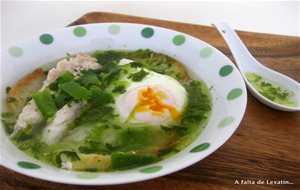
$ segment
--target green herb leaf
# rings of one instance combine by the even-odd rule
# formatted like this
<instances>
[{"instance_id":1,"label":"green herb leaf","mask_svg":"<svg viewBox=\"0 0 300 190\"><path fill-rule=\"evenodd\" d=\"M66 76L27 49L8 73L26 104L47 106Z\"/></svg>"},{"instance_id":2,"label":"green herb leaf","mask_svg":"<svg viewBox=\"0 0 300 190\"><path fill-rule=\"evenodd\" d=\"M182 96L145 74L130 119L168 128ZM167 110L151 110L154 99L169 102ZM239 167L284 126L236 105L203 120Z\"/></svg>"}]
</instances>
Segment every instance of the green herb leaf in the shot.
<instances>
[{"instance_id":1,"label":"green herb leaf","mask_svg":"<svg viewBox=\"0 0 300 190\"><path fill-rule=\"evenodd\" d=\"M183 114L182 123L183 126L188 126L188 128L193 127L197 127L202 120L207 118L209 113L211 109L211 102L210 98L207 94L206 95L202 89L206 87L199 81L192 81L185 85L185 86L188 93L188 103L186 108ZM178 129L182 131L178 133L184 132L180 129Z\"/></svg>"},{"instance_id":2,"label":"green herb leaf","mask_svg":"<svg viewBox=\"0 0 300 190\"><path fill-rule=\"evenodd\" d=\"M96 107L92 107L88 108L84 111L82 113L79 117L75 119L75 125L79 126L80 125L88 123L95 123L99 121L105 122L107 121L114 116L113 113L113 109L112 107L104 106L100 106Z\"/></svg>"},{"instance_id":3,"label":"green herb leaf","mask_svg":"<svg viewBox=\"0 0 300 190\"><path fill-rule=\"evenodd\" d=\"M41 142L35 139L32 139L32 144L30 148L31 151L33 155L36 159L40 159L39 158L44 156L43 151L47 146L47 144L43 142Z\"/></svg>"},{"instance_id":4,"label":"green herb leaf","mask_svg":"<svg viewBox=\"0 0 300 190\"><path fill-rule=\"evenodd\" d=\"M95 52L93 56L94 57L97 59L98 63L100 63L102 65L108 65L114 63L118 63L123 57L123 53L121 52L111 51L107 51L103 52L99 51L97 52Z\"/></svg>"},{"instance_id":5,"label":"green herb leaf","mask_svg":"<svg viewBox=\"0 0 300 190\"><path fill-rule=\"evenodd\" d=\"M118 125L112 125L112 127L116 130L123 128L122 127Z\"/></svg>"},{"instance_id":6,"label":"green herb leaf","mask_svg":"<svg viewBox=\"0 0 300 190\"><path fill-rule=\"evenodd\" d=\"M167 131L175 130L171 127L166 127L168 126L161 125L161 129Z\"/></svg>"},{"instance_id":7,"label":"green herb leaf","mask_svg":"<svg viewBox=\"0 0 300 190\"><path fill-rule=\"evenodd\" d=\"M2 112L1 115L1 120L3 124L5 131L7 134L11 134L12 133L14 129L13 129L15 124L15 120L17 119L14 118L15 114L14 112Z\"/></svg>"},{"instance_id":8,"label":"green herb leaf","mask_svg":"<svg viewBox=\"0 0 300 190\"><path fill-rule=\"evenodd\" d=\"M111 69L109 73L108 73L106 78L104 78L104 79L106 83L106 85L108 85L113 81L118 79L119 77L120 72L121 74L121 69L116 68L112 68L114 69Z\"/></svg>"},{"instance_id":9,"label":"green herb leaf","mask_svg":"<svg viewBox=\"0 0 300 190\"><path fill-rule=\"evenodd\" d=\"M128 77L132 79L132 81L137 82L142 81L149 73L142 69L139 71L139 72L131 74L131 75Z\"/></svg>"},{"instance_id":10,"label":"green herb leaf","mask_svg":"<svg viewBox=\"0 0 300 190\"><path fill-rule=\"evenodd\" d=\"M25 141L30 139L34 137L32 134L29 134L23 131L21 132L20 132L16 138L16 141L19 142Z\"/></svg>"},{"instance_id":11,"label":"green herb leaf","mask_svg":"<svg viewBox=\"0 0 300 190\"><path fill-rule=\"evenodd\" d=\"M141 63L137 62L131 62L129 63L132 68L144 67L143 66Z\"/></svg>"},{"instance_id":12,"label":"green herb leaf","mask_svg":"<svg viewBox=\"0 0 300 190\"><path fill-rule=\"evenodd\" d=\"M264 87L269 86L273 86L271 84L263 81L262 83L261 81L261 86Z\"/></svg>"},{"instance_id":13,"label":"green herb leaf","mask_svg":"<svg viewBox=\"0 0 300 190\"><path fill-rule=\"evenodd\" d=\"M71 161L75 161L80 160L80 159L77 153L72 151L62 151L57 155L56 160L57 164L60 166L61 166L61 164L63 160L62 161L62 156L65 156L65 158Z\"/></svg>"},{"instance_id":14,"label":"green herb leaf","mask_svg":"<svg viewBox=\"0 0 300 190\"><path fill-rule=\"evenodd\" d=\"M12 112L2 112L1 115L2 118L7 118L12 116L15 114Z\"/></svg>"},{"instance_id":15,"label":"green herb leaf","mask_svg":"<svg viewBox=\"0 0 300 190\"><path fill-rule=\"evenodd\" d=\"M176 131L177 134L182 136L186 135L187 131L188 133L188 128L184 126L180 125L174 125L170 127L168 127L161 125L161 129L167 131L172 131L172 130Z\"/></svg>"},{"instance_id":16,"label":"green herb leaf","mask_svg":"<svg viewBox=\"0 0 300 190\"><path fill-rule=\"evenodd\" d=\"M147 144L151 143L151 138L152 134L148 127L142 127L144 126L139 127L131 127L126 130L121 131L118 138L120 142L121 145L139 144Z\"/></svg>"},{"instance_id":17,"label":"green herb leaf","mask_svg":"<svg viewBox=\"0 0 300 190\"><path fill-rule=\"evenodd\" d=\"M120 86L116 86L113 90L113 91L111 92L116 93L122 94L126 92L126 89L124 85L118 85Z\"/></svg>"},{"instance_id":18,"label":"green herb leaf","mask_svg":"<svg viewBox=\"0 0 300 190\"><path fill-rule=\"evenodd\" d=\"M6 89L6 94L8 94L11 89L11 87L7 86Z\"/></svg>"}]
</instances>

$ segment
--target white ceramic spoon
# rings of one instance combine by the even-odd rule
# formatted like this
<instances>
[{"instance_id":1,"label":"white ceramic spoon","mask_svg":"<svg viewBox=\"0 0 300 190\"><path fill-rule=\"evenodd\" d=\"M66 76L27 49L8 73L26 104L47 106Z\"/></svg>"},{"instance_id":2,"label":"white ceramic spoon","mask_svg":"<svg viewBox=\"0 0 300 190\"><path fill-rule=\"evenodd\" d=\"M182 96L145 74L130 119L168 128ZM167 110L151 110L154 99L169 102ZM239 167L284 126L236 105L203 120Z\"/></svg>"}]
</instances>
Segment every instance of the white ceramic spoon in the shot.
<instances>
[{"instance_id":1,"label":"white ceramic spoon","mask_svg":"<svg viewBox=\"0 0 300 190\"><path fill-rule=\"evenodd\" d=\"M300 84L296 81L282 74L272 70L266 67L257 61L250 53L238 36L234 30L227 24L223 22L219 22L221 23L216 23L212 24L220 33L226 42L230 49L233 55L237 65L241 73L250 92L260 101L270 107L283 111L300 111ZM274 84L282 87L288 90L293 93L293 99L297 102L297 106L286 106L275 102L268 99L258 92L246 78L246 73L255 73L265 78L270 80Z\"/></svg>"}]
</instances>

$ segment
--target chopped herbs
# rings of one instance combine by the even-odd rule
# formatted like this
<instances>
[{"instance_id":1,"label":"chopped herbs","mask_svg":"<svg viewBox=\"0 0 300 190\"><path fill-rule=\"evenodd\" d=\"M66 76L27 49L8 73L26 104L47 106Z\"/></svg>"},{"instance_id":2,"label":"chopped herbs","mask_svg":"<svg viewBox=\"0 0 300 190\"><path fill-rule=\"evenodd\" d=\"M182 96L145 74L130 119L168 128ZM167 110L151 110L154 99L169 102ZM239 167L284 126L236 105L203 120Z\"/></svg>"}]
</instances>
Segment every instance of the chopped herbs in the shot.
<instances>
[{"instance_id":1,"label":"chopped herbs","mask_svg":"<svg viewBox=\"0 0 300 190\"><path fill-rule=\"evenodd\" d=\"M109 65L104 67L102 72L99 77L101 81L103 89L104 88L106 88L115 81L117 81L121 73L121 69L119 68L114 67L116 66L111 66Z\"/></svg>"},{"instance_id":2,"label":"chopped herbs","mask_svg":"<svg viewBox=\"0 0 300 190\"><path fill-rule=\"evenodd\" d=\"M204 120L208 118L211 110L211 102L210 98L207 94L208 89L199 81L191 81L185 85L186 89L188 93L188 103L183 114L182 123L183 126L188 126L189 133L193 127L198 127L199 123Z\"/></svg>"},{"instance_id":3,"label":"chopped herbs","mask_svg":"<svg viewBox=\"0 0 300 190\"><path fill-rule=\"evenodd\" d=\"M129 63L132 68L144 67L143 66L141 63L137 62L131 62Z\"/></svg>"},{"instance_id":4,"label":"chopped herbs","mask_svg":"<svg viewBox=\"0 0 300 190\"><path fill-rule=\"evenodd\" d=\"M6 133L11 134L13 131L13 127L15 123L15 113L13 112L2 112L1 115L1 120L3 124L4 128L6 132Z\"/></svg>"},{"instance_id":5,"label":"chopped herbs","mask_svg":"<svg viewBox=\"0 0 300 190\"><path fill-rule=\"evenodd\" d=\"M6 94L8 94L11 89L12 88L8 86L7 88L6 86Z\"/></svg>"},{"instance_id":6,"label":"chopped herbs","mask_svg":"<svg viewBox=\"0 0 300 190\"><path fill-rule=\"evenodd\" d=\"M184 126L180 125L174 125L170 127L168 127L161 125L161 129L167 131L172 131L174 130L177 134L182 136L186 135L187 131L188 133L188 128Z\"/></svg>"},{"instance_id":7,"label":"chopped herbs","mask_svg":"<svg viewBox=\"0 0 300 190\"><path fill-rule=\"evenodd\" d=\"M56 160L57 164L61 166L62 162L71 161L75 161L80 160L80 159L77 153L72 151L60 151L62 152L58 153Z\"/></svg>"},{"instance_id":8,"label":"chopped herbs","mask_svg":"<svg viewBox=\"0 0 300 190\"><path fill-rule=\"evenodd\" d=\"M93 56L96 58L101 65L106 65L114 63L118 63L123 58L123 54L122 52L112 51L96 51Z\"/></svg>"},{"instance_id":9,"label":"chopped herbs","mask_svg":"<svg viewBox=\"0 0 300 190\"><path fill-rule=\"evenodd\" d=\"M8 118L14 115L14 113L12 112L2 112L1 115L2 118Z\"/></svg>"},{"instance_id":10,"label":"chopped herbs","mask_svg":"<svg viewBox=\"0 0 300 190\"><path fill-rule=\"evenodd\" d=\"M89 123L106 122L114 116L113 113L113 108L108 106L100 106L98 107L93 107L89 108L82 112L82 113L79 117L75 119L74 123L78 126Z\"/></svg>"},{"instance_id":11,"label":"chopped herbs","mask_svg":"<svg viewBox=\"0 0 300 190\"><path fill-rule=\"evenodd\" d=\"M129 76L130 79L132 79L132 81L137 82L142 81L149 73L147 72L143 69L142 69L138 72L134 73Z\"/></svg>"},{"instance_id":12,"label":"chopped herbs","mask_svg":"<svg viewBox=\"0 0 300 190\"><path fill-rule=\"evenodd\" d=\"M297 102L292 98L293 96L293 92L291 92L277 85L273 84L268 80L261 76L255 73L247 73L246 76L247 79L253 86L258 92L268 99L277 103L288 106L296 106L297 104Z\"/></svg>"},{"instance_id":13,"label":"chopped herbs","mask_svg":"<svg viewBox=\"0 0 300 190\"><path fill-rule=\"evenodd\" d=\"M123 128L122 127L118 125L112 125L112 127L116 130Z\"/></svg>"},{"instance_id":14,"label":"chopped herbs","mask_svg":"<svg viewBox=\"0 0 300 190\"><path fill-rule=\"evenodd\" d=\"M27 133L23 131L21 133L20 132L16 138L16 141L19 142L25 141L30 139L34 137L32 134Z\"/></svg>"},{"instance_id":15,"label":"chopped herbs","mask_svg":"<svg viewBox=\"0 0 300 190\"><path fill-rule=\"evenodd\" d=\"M111 92L116 93L122 94L126 92L126 89L124 85L118 85L120 86L116 86L113 90L113 91Z\"/></svg>"}]
</instances>

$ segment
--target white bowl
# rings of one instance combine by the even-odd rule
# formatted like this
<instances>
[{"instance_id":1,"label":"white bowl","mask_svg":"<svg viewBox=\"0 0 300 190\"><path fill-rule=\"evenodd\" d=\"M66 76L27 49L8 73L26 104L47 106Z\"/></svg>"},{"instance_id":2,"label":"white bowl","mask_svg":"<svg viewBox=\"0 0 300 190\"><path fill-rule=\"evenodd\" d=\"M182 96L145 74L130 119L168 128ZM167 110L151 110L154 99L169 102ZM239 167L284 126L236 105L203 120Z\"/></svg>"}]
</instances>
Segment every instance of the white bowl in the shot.
<instances>
[{"instance_id":1,"label":"white bowl","mask_svg":"<svg viewBox=\"0 0 300 190\"><path fill-rule=\"evenodd\" d=\"M204 81L210 89L213 105L212 112L207 126L202 134L191 144L182 151L171 157L157 163L125 171L107 172L97 173L68 171L51 166L26 155L12 144L1 126L1 147L2 157L1 164L5 167L28 176L55 182L86 185L102 185L127 183L151 179L172 173L189 166L203 159L215 151L227 141L237 128L244 114L247 100L247 92L242 78L235 66L224 54L208 44L184 33L159 27L146 25L125 23L102 23L100 24L92 24L63 28L56 31L27 39L6 50L1 53L2 62L1 79L1 91L2 103L5 96L5 88L14 84L23 76L35 69L49 62L66 56L67 53L74 54L81 52L92 52L96 50L133 50L146 48L166 54L180 61L194 75Z\"/></svg>"}]
</instances>

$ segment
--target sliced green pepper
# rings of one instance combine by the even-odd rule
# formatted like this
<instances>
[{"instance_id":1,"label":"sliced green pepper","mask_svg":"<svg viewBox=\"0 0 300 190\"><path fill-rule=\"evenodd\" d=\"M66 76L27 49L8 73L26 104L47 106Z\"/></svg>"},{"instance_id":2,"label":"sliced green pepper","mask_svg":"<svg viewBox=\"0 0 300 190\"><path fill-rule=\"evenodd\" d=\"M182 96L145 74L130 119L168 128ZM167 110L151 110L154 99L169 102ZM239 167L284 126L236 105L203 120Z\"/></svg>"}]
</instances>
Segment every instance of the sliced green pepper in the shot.
<instances>
[{"instance_id":1,"label":"sliced green pepper","mask_svg":"<svg viewBox=\"0 0 300 190\"><path fill-rule=\"evenodd\" d=\"M109 93L103 91L96 87L92 87L91 90L91 100L94 105L101 105L110 103L114 102L113 96Z\"/></svg>"},{"instance_id":2,"label":"sliced green pepper","mask_svg":"<svg viewBox=\"0 0 300 190\"><path fill-rule=\"evenodd\" d=\"M86 88L82 86L75 82L71 81L72 82L69 82L61 84L58 85L59 89L63 90L65 92L71 96L77 99L86 99L92 94Z\"/></svg>"},{"instance_id":3,"label":"sliced green pepper","mask_svg":"<svg viewBox=\"0 0 300 190\"><path fill-rule=\"evenodd\" d=\"M59 90L59 92L55 95L54 100L55 103L58 109L62 108L64 105L68 103L68 100L69 102L72 98L72 97L65 93Z\"/></svg>"},{"instance_id":4,"label":"sliced green pepper","mask_svg":"<svg viewBox=\"0 0 300 190\"><path fill-rule=\"evenodd\" d=\"M61 76L57 79L57 83L60 84L72 81L74 80L74 75L69 71L65 71L65 72L61 74Z\"/></svg>"},{"instance_id":5,"label":"sliced green pepper","mask_svg":"<svg viewBox=\"0 0 300 190\"><path fill-rule=\"evenodd\" d=\"M55 103L54 100L53 100L49 90L45 89L47 90L37 92L32 95L34 101L37 106L37 107L41 113L45 118L51 117L53 115L57 112L57 108Z\"/></svg>"},{"instance_id":6,"label":"sliced green pepper","mask_svg":"<svg viewBox=\"0 0 300 190\"><path fill-rule=\"evenodd\" d=\"M95 85L100 86L101 84L100 80L99 80L95 74L91 73L85 73L84 75L80 77L77 81L83 85L83 86L88 87L91 85Z\"/></svg>"}]
</instances>

